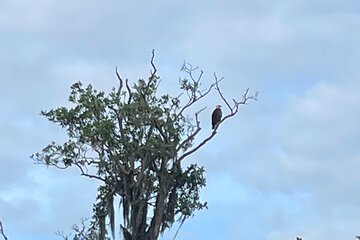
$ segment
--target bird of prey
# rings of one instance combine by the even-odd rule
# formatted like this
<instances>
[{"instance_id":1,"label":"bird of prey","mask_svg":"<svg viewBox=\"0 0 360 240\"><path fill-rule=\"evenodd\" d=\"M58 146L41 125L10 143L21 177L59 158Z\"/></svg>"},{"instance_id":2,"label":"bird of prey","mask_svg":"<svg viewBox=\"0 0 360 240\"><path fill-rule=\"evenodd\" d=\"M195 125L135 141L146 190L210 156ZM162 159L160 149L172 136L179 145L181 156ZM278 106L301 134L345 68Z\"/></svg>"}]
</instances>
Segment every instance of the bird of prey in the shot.
<instances>
[{"instance_id":1,"label":"bird of prey","mask_svg":"<svg viewBox=\"0 0 360 240\"><path fill-rule=\"evenodd\" d=\"M82 85L83 84L79 81L75 83L71 86L71 89L80 89Z\"/></svg>"},{"instance_id":2,"label":"bird of prey","mask_svg":"<svg viewBox=\"0 0 360 240\"><path fill-rule=\"evenodd\" d=\"M221 105L217 105L215 109L212 114L212 129L214 129L218 123L219 122L221 121L222 116Z\"/></svg>"}]
</instances>

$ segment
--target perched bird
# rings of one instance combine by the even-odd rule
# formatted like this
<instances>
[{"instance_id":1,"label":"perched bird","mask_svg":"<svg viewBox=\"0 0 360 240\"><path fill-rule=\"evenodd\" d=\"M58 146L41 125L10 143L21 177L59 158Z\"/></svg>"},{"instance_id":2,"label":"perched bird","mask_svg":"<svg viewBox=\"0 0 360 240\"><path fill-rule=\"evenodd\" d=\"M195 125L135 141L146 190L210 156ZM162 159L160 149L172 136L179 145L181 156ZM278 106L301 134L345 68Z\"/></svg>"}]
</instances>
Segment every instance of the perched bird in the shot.
<instances>
[{"instance_id":1,"label":"perched bird","mask_svg":"<svg viewBox=\"0 0 360 240\"><path fill-rule=\"evenodd\" d=\"M79 81L75 83L71 86L71 89L80 89L82 85L83 84Z\"/></svg>"},{"instance_id":2,"label":"perched bird","mask_svg":"<svg viewBox=\"0 0 360 240\"><path fill-rule=\"evenodd\" d=\"M221 105L217 105L215 109L212 114L212 129L216 128L215 127L218 123L219 122L221 121L222 116Z\"/></svg>"}]
</instances>

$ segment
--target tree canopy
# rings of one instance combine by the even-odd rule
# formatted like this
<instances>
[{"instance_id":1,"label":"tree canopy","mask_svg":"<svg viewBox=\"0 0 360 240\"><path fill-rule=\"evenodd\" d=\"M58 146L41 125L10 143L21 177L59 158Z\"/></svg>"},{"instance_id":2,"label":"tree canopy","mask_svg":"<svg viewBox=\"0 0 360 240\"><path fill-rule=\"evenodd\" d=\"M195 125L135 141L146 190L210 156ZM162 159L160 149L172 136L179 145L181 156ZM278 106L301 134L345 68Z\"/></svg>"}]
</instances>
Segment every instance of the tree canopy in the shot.
<instances>
[{"instance_id":1,"label":"tree canopy","mask_svg":"<svg viewBox=\"0 0 360 240\"><path fill-rule=\"evenodd\" d=\"M48 119L66 130L69 139L63 143L52 142L39 152L32 155L35 162L63 169L76 166L83 176L99 180L101 184L98 190L98 196L93 208L93 219L89 228L77 229L75 239L107 239L111 233L114 237L116 224L115 217L114 200L118 197L121 203L122 215L120 227L124 240L155 240L176 221L183 222L197 211L207 207L207 203L200 200L200 189L205 186L204 168L195 164L184 165L183 160L198 150L214 137L221 123L237 114L240 106L246 104L248 100L257 100L257 93L249 96L249 88L242 94L241 99L230 102L225 98L220 88L220 80L214 73L214 82L204 89L201 83L203 72L184 62L182 69L188 76L180 80L180 95L158 94L160 81L154 61L154 51L151 60L152 71L147 79L140 79L131 86L128 79L123 79L116 69L118 84L109 94L96 90L91 85L85 86L80 82L73 84L68 101L73 105L69 107L60 107L40 113ZM193 143L202 128L198 117L205 108L199 109L191 119L188 112L189 107L206 97L212 91L216 91L227 108L228 112L208 136L197 144Z\"/></svg>"}]
</instances>

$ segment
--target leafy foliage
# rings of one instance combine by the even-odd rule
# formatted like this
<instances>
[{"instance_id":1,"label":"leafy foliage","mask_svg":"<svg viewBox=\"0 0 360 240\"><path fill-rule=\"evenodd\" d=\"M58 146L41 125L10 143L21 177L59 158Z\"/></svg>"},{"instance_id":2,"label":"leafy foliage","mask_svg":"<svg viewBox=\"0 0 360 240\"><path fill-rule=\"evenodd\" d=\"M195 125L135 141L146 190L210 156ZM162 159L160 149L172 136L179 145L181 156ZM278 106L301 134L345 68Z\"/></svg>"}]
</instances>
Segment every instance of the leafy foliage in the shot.
<instances>
[{"instance_id":1,"label":"leafy foliage","mask_svg":"<svg viewBox=\"0 0 360 240\"><path fill-rule=\"evenodd\" d=\"M133 238L140 239L141 235L156 237L147 239L154 239L174 222L178 214L180 219L187 219L197 210L206 207L206 203L201 203L199 197L199 191L201 187L205 186L204 169L195 165L190 165L184 172L181 167L181 162L177 160L179 151L187 150L185 146L180 147L181 140L186 136L186 131L190 126L185 117L176 113L179 108L180 100L166 95L156 96L158 77L154 77L145 81L141 79L132 87L136 91L128 92L114 89L109 95L94 89L90 85L85 88L79 83L73 86L68 100L75 105L69 108L62 107L40 113L48 119L66 130L69 140L62 144L51 143L32 157L38 162L63 168L74 165L78 167L85 176L97 178L103 182L94 208L94 217L96 221L92 225L99 225L99 239L105 239L105 217L109 217L112 233L115 227L113 202L115 196L120 196L123 209L124 231L124 236L129 235ZM155 208L151 222L147 221L151 208ZM96 169L96 173L91 173L85 168Z\"/></svg>"}]
</instances>

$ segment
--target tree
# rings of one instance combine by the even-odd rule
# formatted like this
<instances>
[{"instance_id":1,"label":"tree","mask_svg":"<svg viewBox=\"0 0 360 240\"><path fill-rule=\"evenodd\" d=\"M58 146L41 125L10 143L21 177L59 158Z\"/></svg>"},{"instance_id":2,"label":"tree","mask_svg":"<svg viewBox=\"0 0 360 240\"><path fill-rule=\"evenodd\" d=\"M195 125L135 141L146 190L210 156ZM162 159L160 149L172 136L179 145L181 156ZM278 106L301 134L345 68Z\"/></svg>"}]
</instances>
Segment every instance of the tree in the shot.
<instances>
[{"instance_id":1,"label":"tree","mask_svg":"<svg viewBox=\"0 0 360 240\"><path fill-rule=\"evenodd\" d=\"M73 107L61 107L40 113L48 119L66 130L69 140L62 144L52 142L39 152L31 156L38 163L63 169L76 166L83 176L99 180L101 184L93 210L94 214L90 228L82 236L91 239L105 239L108 235L108 226L114 238L115 221L114 198L119 197L122 210L122 235L125 240L155 240L176 221L183 222L197 211L207 207L207 203L200 202L199 190L205 186L204 168L194 164L182 167L183 160L198 150L214 137L221 123L237 114L240 105L246 104L248 100L257 100L257 94L249 95L249 88L242 96L241 102L234 99L232 104L225 99L218 84L224 79L218 79L214 73L214 82L205 90L200 89L203 72L184 62L182 69L188 77L180 80L181 94L175 97L165 94L159 96L157 92L160 81L154 61L154 50L151 59L152 71L146 80L140 79L130 87L128 79L124 80L116 70L115 72L120 85L108 94L96 90L90 85L83 87L81 81L72 85L69 100ZM199 115L205 108L201 109L194 114L194 121L186 113L189 108L209 94L214 89L228 108L229 113L219 122L209 136L195 146L194 141L201 130Z\"/></svg>"}]
</instances>

